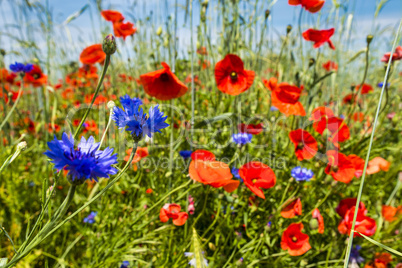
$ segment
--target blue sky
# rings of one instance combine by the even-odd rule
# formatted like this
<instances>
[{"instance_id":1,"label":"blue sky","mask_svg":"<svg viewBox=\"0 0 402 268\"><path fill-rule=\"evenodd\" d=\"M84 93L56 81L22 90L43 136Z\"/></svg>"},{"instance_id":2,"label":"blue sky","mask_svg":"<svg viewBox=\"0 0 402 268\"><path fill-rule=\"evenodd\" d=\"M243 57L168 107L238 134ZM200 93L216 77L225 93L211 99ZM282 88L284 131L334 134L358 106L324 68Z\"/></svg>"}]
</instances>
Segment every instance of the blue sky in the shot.
<instances>
[{"instance_id":1,"label":"blue sky","mask_svg":"<svg viewBox=\"0 0 402 268\"><path fill-rule=\"evenodd\" d=\"M104 29L110 24L100 18L93 0L48 0L55 24L55 29L59 32L63 45L71 47L72 55L76 54L86 45L100 42L102 37L99 29ZM347 3L347 9L344 13L353 15L353 24L355 28L353 37L357 39L359 45L364 45L365 36L373 32L378 27L391 26L395 28L402 16L402 0L389 0L384 6L377 18L373 20L375 11L379 0L327 0L320 15L305 13L305 23L311 23L313 27L319 16L321 28L332 28L331 22L325 19L334 6L334 2ZM102 9L112 9L121 11L128 20L135 23L139 20L144 20L147 16L151 17L156 27L161 26L166 22L168 16L174 16L174 0L103 0ZM300 7L289 6L287 0L260 0L258 13L262 18L265 9L269 7L271 11L270 24L275 32L284 33L287 25L292 24L296 28ZM2 0L0 4L0 28L0 32L8 31L13 34L17 28L9 25L20 25L15 19L14 11L18 15L18 4L25 2L22 0ZM178 36L181 49L185 50L190 42L189 34L190 30L188 22L184 25L185 12L183 8L187 0L178 0ZM241 15L248 18L252 13L252 0L246 1L242 0L239 5ZM70 16L87 4L91 7L65 27L61 24ZM10 50L19 49L15 47L15 41L2 35L0 41L0 47ZM217 12L214 6L218 0L209 0L210 4L208 11L209 19L213 21ZM194 28L199 24L199 0L194 0ZM27 23L39 24L39 18L33 13ZM37 45L42 48L46 45L45 38L38 37ZM385 50L390 48L391 33L383 44ZM30 1L31 3L38 2L45 5L45 0ZM6 61L13 60L19 56L9 56ZM72 44L66 45L66 40L73 40ZM212 38L218 34L217 32L211 33ZM23 35L25 39L29 33ZM128 38L128 44L132 42ZM342 10L339 15L343 15Z\"/></svg>"}]
</instances>

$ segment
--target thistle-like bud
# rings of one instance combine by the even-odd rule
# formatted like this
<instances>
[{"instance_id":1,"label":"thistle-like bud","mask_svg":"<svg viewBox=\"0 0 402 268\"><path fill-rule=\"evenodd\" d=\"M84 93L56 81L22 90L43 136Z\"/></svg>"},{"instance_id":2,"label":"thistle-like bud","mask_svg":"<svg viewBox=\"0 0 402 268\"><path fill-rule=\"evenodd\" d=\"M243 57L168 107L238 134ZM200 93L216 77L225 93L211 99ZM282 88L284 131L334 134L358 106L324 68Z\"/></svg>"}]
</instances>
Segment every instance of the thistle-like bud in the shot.
<instances>
[{"instance_id":1,"label":"thistle-like bud","mask_svg":"<svg viewBox=\"0 0 402 268\"><path fill-rule=\"evenodd\" d=\"M368 35L366 38L367 45L371 45L370 44L374 37L373 35Z\"/></svg>"},{"instance_id":2,"label":"thistle-like bud","mask_svg":"<svg viewBox=\"0 0 402 268\"><path fill-rule=\"evenodd\" d=\"M83 179L75 179L74 181L71 174L68 174L67 177L67 179L71 186L72 185L76 185L75 186L81 185L86 181Z\"/></svg>"},{"instance_id":3,"label":"thistle-like bud","mask_svg":"<svg viewBox=\"0 0 402 268\"><path fill-rule=\"evenodd\" d=\"M27 144L26 141L24 141L20 142L17 146L17 150L22 151L26 149L27 148Z\"/></svg>"},{"instance_id":4,"label":"thistle-like bud","mask_svg":"<svg viewBox=\"0 0 402 268\"><path fill-rule=\"evenodd\" d=\"M138 143L143 137L143 135L141 132L140 135L137 136L134 132L132 135L131 135L134 141L134 143Z\"/></svg>"},{"instance_id":5,"label":"thistle-like bud","mask_svg":"<svg viewBox=\"0 0 402 268\"><path fill-rule=\"evenodd\" d=\"M265 11L265 20L269 17L270 13L270 10L268 9L266 10Z\"/></svg>"},{"instance_id":6,"label":"thistle-like bud","mask_svg":"<svg viewBox=\"0 0 402 268\"><path fill-rule=\"evenodd\" d=\"M315 63L316 62L314 58L310 58L309 61L309 67L312 67Z\"/></svg>"},{"instance_id":7,"label":"thistle-like bud","mask_svg":"<svg viewBox=\"0 0 402 268\"><path fill-rule=\"evenodd\" d=\"M111 34L108 34L103 41L102 48L104 52L108 55L110 55L114 54L117 48L115 37Z\"/></svg>"},{"instance_id":8,"label":"thistle-like bud","mask_svg":"<svg viewBox=\"0 0 402 268\"><path fill-rule=\"evenodd\" d=\"M289 34L290 33L292 29L292 25L289 24L286 29L287 34Z\"/></svg>"},{"instance_id":9,"label":"thistle-like bud","mask_svg":"<svg viewBox=\"0 0 402 268\"><path fill-rule=\"evenodd\" d=\"M107 104L108 109L110 109L110 110L114 108L116 106L115 102L111 100L111 102L110 100Z\"/></svg>"}]
</instances>

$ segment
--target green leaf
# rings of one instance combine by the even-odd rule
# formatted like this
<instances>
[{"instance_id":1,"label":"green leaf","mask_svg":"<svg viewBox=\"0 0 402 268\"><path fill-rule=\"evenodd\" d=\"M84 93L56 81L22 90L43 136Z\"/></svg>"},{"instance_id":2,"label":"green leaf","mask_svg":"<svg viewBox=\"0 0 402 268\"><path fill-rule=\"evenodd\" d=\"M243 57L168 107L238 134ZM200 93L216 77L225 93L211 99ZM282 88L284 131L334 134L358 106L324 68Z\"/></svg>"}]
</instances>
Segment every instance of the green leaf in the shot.
<instances>
[{"instance_id":1,"label":"green leaf","mask_svg":"<svg viewBox=\"0 0 402 268\"><path fill-rule=\"evenodd\" d=\"M364 235L357 231L354 231L359 234L367 240L372 243L384 249L397 256L398 256L402 257L402 253L385 245L381 244L381 243L374 240L369 237Z\"/></svg>"}]
</instances>

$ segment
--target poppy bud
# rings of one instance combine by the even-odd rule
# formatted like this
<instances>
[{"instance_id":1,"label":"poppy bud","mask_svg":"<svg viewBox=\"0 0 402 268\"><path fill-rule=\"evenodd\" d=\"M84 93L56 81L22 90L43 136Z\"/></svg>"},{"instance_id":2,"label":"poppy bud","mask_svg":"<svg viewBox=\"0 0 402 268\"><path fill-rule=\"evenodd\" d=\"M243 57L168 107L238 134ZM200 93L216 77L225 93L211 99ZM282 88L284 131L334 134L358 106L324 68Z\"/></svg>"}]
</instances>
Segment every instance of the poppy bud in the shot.
<instances>
[{"instance_id":1,"label":"poppy bud","mask_svg":"<svg viewBox=\"0 0 402 268\"><path fill-rule=\"evenodd\" d=\"M309 61L309 67L313 66L315 63L315 59L314 58L310 58Z\"/></svg>"},{"instance_id":2,"label":"poppy bud","mask_svg":"<svg viewBox=\"0 0 402 268\"><path fill-rule=\"evenodd\" d=\"M368 35L366 39L367 45L369 45L373 39L373 35Z\"/></svg>"},{"instance_id":3,"label":"poppy bud","mask_svg":"<svg viewBox=\"0 0 402 268\"><path fill-rule=\"evenodd\" d=\"M111 102L110 100L107 104L107 106L109 109L113 109L116 105L115 102L111 100Z\"/></svg>"},{"instance_id":4,"label":"poppy bud","mask_svg":"<svg viewBox=\"0 0 402 268\"><path fill-rule=\"evenodd\" d=\"M270 13L270 10L266 9L268 10L265 10L265 20L269 17Z\"/></svg>"},{"instance_id":5,"label":"poppy bud","mask_svg":"<svg viewBox=\"0 0 402 268\"><path fill-rule=\"evenodd\" d=\"M352 84L350 90L351 88L352 93L356 87L356 85L354 84Z\"/></svg>"},{"instance_id":6,"label":"poppy bud","mask_svg":"<svg viewBox=\"0 0 402 268\"><path fill-rule=\"evenodd\" d=\"M314 218L312 218L309 222L310 228L313 230L317 230L319 225L318 222L318 220Z\"/></svg>"},{"instance_id":7,"label":"poppy bud","mask_svg":"<svg viewBox=\"0 0 402 268\"><path fill-rule=\"evenodd\" d=\"M159 37L162 33L162 28L163 27L159 26L156 32L156 33Z\"/></svg>"},{"instance_id":8,"label":"poppy bud","mask_svg":"<svg viewBox=\"0 0 402 268\"><path fill-rule=\"evenodd\" d=\"M216 247L213 243L209 242L208 245L209 249L213 251L217 250L216 249Z\"/></svg>"},{"instance_id":9,"label":"poppy bud","mask_svg":"<svg viewBox=\"0 0 402 268\"><path fill-rule=\"evenodd\" d=\"M4 56L6 55L6 51L4 49L0 49L0 53L3 57Z\"/></svg>"},{"instance_id":10,"label":"poppy bud","mask_svg":"<svg viewBox=\"0 0 402 268\"><path fill-rule=\"evenodd\" d=\"M286 29L287 34L289 34L290 33L292 29L292 25L288 25Z\"/></svg>"},{"instance_id":11,"label":"poppy bud","mask_svg":"<svg viewBox=\"0 0 402 268\"><path fill-rule=\"evenodd\" d=\"M110 34L105 37L105 38L102 45L102 50L108 55L110 55L114 54L117 48L115 37L111 34Z\"/></svg>"}]
</instances>

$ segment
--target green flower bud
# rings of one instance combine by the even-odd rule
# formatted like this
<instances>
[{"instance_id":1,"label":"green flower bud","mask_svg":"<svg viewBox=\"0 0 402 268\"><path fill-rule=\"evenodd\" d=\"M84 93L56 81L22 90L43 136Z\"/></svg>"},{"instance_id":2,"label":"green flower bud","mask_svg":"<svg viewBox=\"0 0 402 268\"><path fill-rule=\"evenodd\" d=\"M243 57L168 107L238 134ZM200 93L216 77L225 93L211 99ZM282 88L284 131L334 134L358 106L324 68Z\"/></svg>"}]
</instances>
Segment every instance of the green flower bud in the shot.
<instances>
[{"instance_id":1,"label":"green flower bud","mask_svg":"<svg viewBox=\"0 0 402 268\"><path fill-rule=\"evenodd\" d=\"M270 13L270 10L266 9L268 10L265 10L265 20L269 17Z\"/></svg>"},{"instance_id":2,"label":"green flower bud","mask_svg":"<svg viewBox=\"0 0 402 268\"><path fill-rule=\"evenodd\" d=\"M313 66L315 63L315 59L314 58L310 58L309 61L309 67Z\"/></svg>"},{"instance_id":3,"label":"green flower bud","mask_svg":"<svg viewBox=\"0 0 402 268\"><path fill-rule=\"evenodd\" d=\"M162 33L162 28L163 27L159 26L156 32L156 33L159 37Z\"/></svg>"},{"instance_id":4,"label":"green flower bud","mask_svg":"<svg viewBox=\"0 0 402 268\"><path fill-rule=\"evenodd\" d=\"M369 45L373 39L375 37L372 35L368 35L366 39L367 45Z\"/></svg>"},{"instance_id":5,"label":"green flower bud","mask_svg":"<svg viewBox=\"0 0 402 268\"><path fill-rule=\"evenodd\" d=\"M290 33L292 29L292 25L288 25L286 29L287 34L289 34Z\"/></svg>"},{"instance_id":6,"label":"green flower bud","mask_svg":"<svg viewBox=\"0 0 402 268\"><path fill-rule=\"evenodd\" d=\"M111 55L115 53L117 48L115 37L111 34L110 34L106 36L103 42L102 47L103 50L107 55Z\"/></svg>"}]
</instances>

